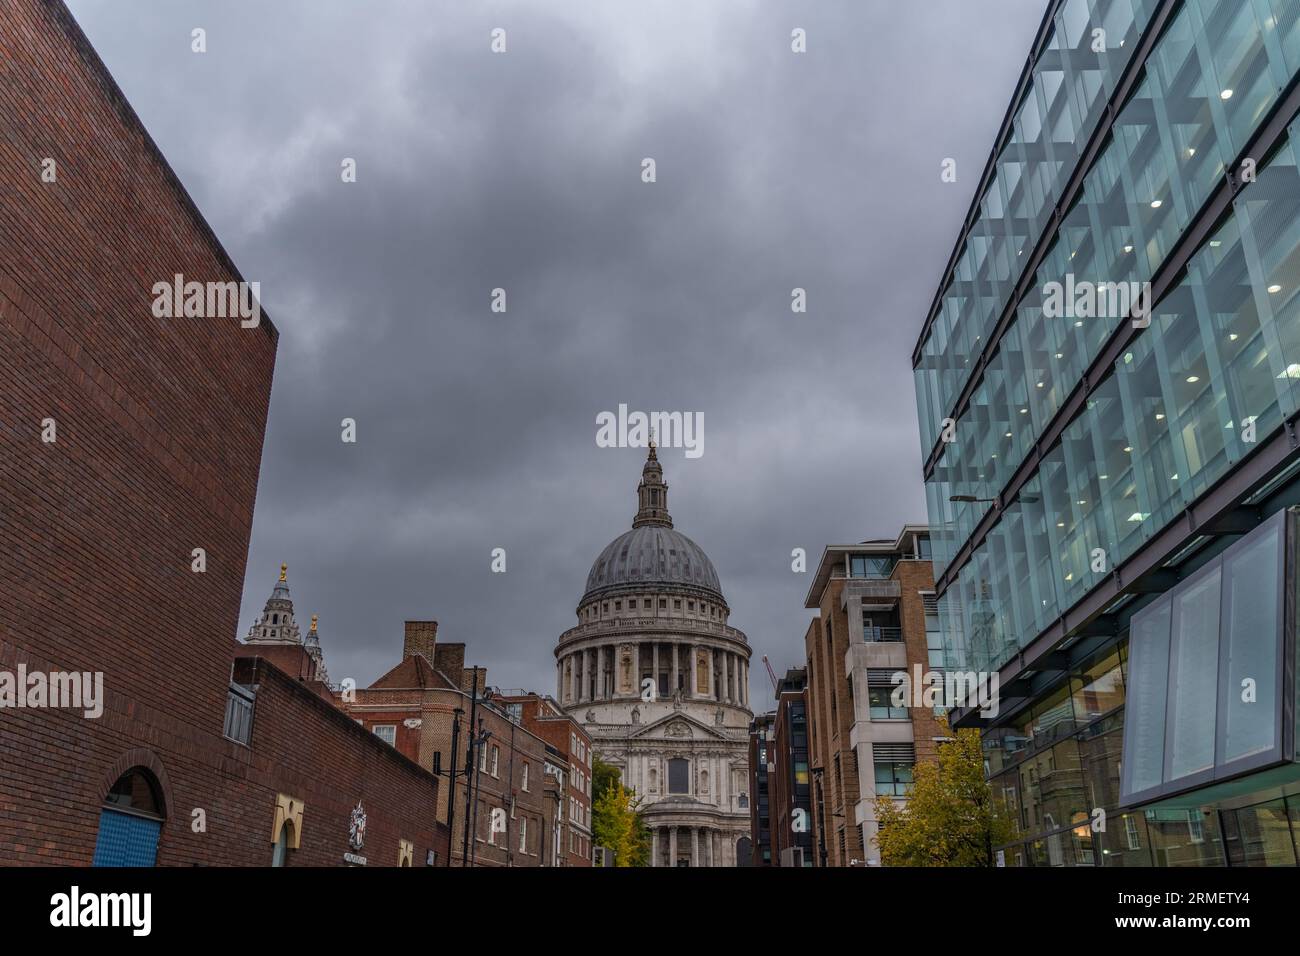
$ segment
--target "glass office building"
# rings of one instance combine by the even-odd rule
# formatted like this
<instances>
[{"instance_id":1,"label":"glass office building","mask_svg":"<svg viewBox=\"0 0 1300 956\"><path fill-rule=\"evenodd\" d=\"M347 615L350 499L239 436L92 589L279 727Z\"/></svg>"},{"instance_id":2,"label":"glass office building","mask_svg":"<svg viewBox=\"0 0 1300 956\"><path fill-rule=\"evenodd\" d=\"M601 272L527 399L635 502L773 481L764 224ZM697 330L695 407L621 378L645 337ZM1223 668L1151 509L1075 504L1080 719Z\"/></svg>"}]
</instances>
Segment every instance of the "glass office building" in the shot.
<instances>
[{"instance_id":1,"label":"glass office building","mask_svg":"<svg viewBox=\"0 0 1300 956\"><path fill-rule=\"evenodd\" d=\"M953 722L983 728L990 781L1017 821L1019 837L1001 851L1007 865L1296 865L1300 834L1300 788L1295 759L1295 518L1300 494L1300 0L1058 0L1050 4L913 356L929 516L946 668L999 674L1001 706L995 718L959 706Z\"/></svg>"}]
</instances>

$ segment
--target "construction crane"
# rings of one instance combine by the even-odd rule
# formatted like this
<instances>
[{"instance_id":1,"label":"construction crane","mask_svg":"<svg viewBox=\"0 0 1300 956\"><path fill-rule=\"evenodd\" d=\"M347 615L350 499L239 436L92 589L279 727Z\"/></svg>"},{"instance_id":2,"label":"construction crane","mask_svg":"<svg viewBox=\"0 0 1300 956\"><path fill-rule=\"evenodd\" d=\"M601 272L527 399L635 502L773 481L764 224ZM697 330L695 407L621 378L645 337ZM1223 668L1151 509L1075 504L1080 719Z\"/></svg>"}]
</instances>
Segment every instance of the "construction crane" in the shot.
<instances>
[{"instance_id":1,"label":"construction crane","mask_svg":"<svg viewBox=\"0 0 1300 956\"><path fill-rule=\"evenodd\" d=\"M763 655L762 660L766 668L774 688L774 695L779 696L779 682L767 656Z\"/></svg>"}]
</instances>

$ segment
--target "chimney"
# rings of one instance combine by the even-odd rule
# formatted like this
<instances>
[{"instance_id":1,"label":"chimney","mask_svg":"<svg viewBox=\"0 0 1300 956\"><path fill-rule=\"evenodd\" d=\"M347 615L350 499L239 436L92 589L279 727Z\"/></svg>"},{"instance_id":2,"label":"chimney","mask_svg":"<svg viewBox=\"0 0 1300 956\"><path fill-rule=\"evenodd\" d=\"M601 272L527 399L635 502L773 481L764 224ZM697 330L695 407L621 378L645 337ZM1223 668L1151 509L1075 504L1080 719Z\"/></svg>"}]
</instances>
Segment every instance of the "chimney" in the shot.
<instances>
[{"instance_id":1,"label":"chimney","mask_svg":"<svg viewBox=\"0 0 1300 956\"><path fill-rule=\"evenodd\" d=\"M465 643L446 643L437 645L432 662L437 670L441 672L458 687L464 686L464 673Z\"/></svg>"},{"instance_id":2,"label":"chimney","mask_svg":"<svg viewBox=\"0 0 1300 956\"><path fill-rule=\"evenodd\" d=\"M413 621L409 620L405 622L403 660L407 659L416 654L421 654L431 664L435 662L437 621Z\"/></svg>"}]
</instances>

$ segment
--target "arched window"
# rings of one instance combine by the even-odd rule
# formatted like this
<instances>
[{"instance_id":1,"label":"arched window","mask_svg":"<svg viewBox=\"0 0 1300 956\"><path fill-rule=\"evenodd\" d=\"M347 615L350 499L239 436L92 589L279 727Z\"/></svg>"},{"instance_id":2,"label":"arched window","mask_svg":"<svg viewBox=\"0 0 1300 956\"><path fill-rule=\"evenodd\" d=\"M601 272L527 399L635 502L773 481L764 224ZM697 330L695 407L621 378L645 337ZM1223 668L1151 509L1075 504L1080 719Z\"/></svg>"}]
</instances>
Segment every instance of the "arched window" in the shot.
<instances>
[{"instance_id":1,"label":"arched window","mask_svg":"<svg viewBox=\"0 0 1300 956\"><path fill-rule=\"evenodd\" d=\"M145 767L133 767L117 779L106 796L101 810L98 835L93 862L93 866L133 866L150 867L155 864L158 844L165 815L158 782Z\"/></svg>"},{"instance_id":2,"label":"arched window","mask_svg":"<svg viewBox=\"0 0 1300 956\"><path fill-rule=\"evenodd\" d=\"M272 867L284 867L288 865L290 853L290 847L293 841L293 823L289 820L285 820L282 825L278 836L273 847Z\"/></svg>"},{"instance_id":3,"label":"arched window","mask_svg":"<svg viewBox=\"0 0 1300 956\"><path fill-rule=\"evenodd\" d=\"M273 613L272 618L272 624L279 624L278 617L278 613Z\"/></svg>"}]
</instances>

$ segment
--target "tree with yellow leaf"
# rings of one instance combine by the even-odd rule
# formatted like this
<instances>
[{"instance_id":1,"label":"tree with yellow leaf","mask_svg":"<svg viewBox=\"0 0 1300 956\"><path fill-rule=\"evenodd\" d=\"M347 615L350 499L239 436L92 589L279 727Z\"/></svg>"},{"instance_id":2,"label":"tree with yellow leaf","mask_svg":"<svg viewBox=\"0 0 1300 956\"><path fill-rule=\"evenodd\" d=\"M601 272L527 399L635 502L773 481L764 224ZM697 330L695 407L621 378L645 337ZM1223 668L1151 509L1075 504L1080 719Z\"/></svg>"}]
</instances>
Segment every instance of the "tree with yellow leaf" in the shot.
<instances>
[{"instance_id":1,"label":"tree with yellow leaf","mask_svg":"<svg viewBox=\"0 0 1300 956\"><path fill-rule=\"evenodd\" d=\"M592 837L595 845L604 847L614 852L615 867L638 867L648 865L650 838L640 810L640 799L635 792L622 784L618 769L596 757L593 765L592 788L594 799L592 809Z\"/></svg>"},{"instance_id":2,"label":"tree with yellow leaf","mask_svg":"<svg viewBox=\"0 0 1300 956\"><path fill-rule=\"evenodd\" d=\"M884 866L928 866L990 867L995 865L994 849L1014 838L1014 826L1003 805L995 800L985 777L979 731L966 728L939 746L937 761L916 766L913 786L903 807L884 795L876 800L876 811L880 829L876 840Z\"/></svg>"}]
</instances>

